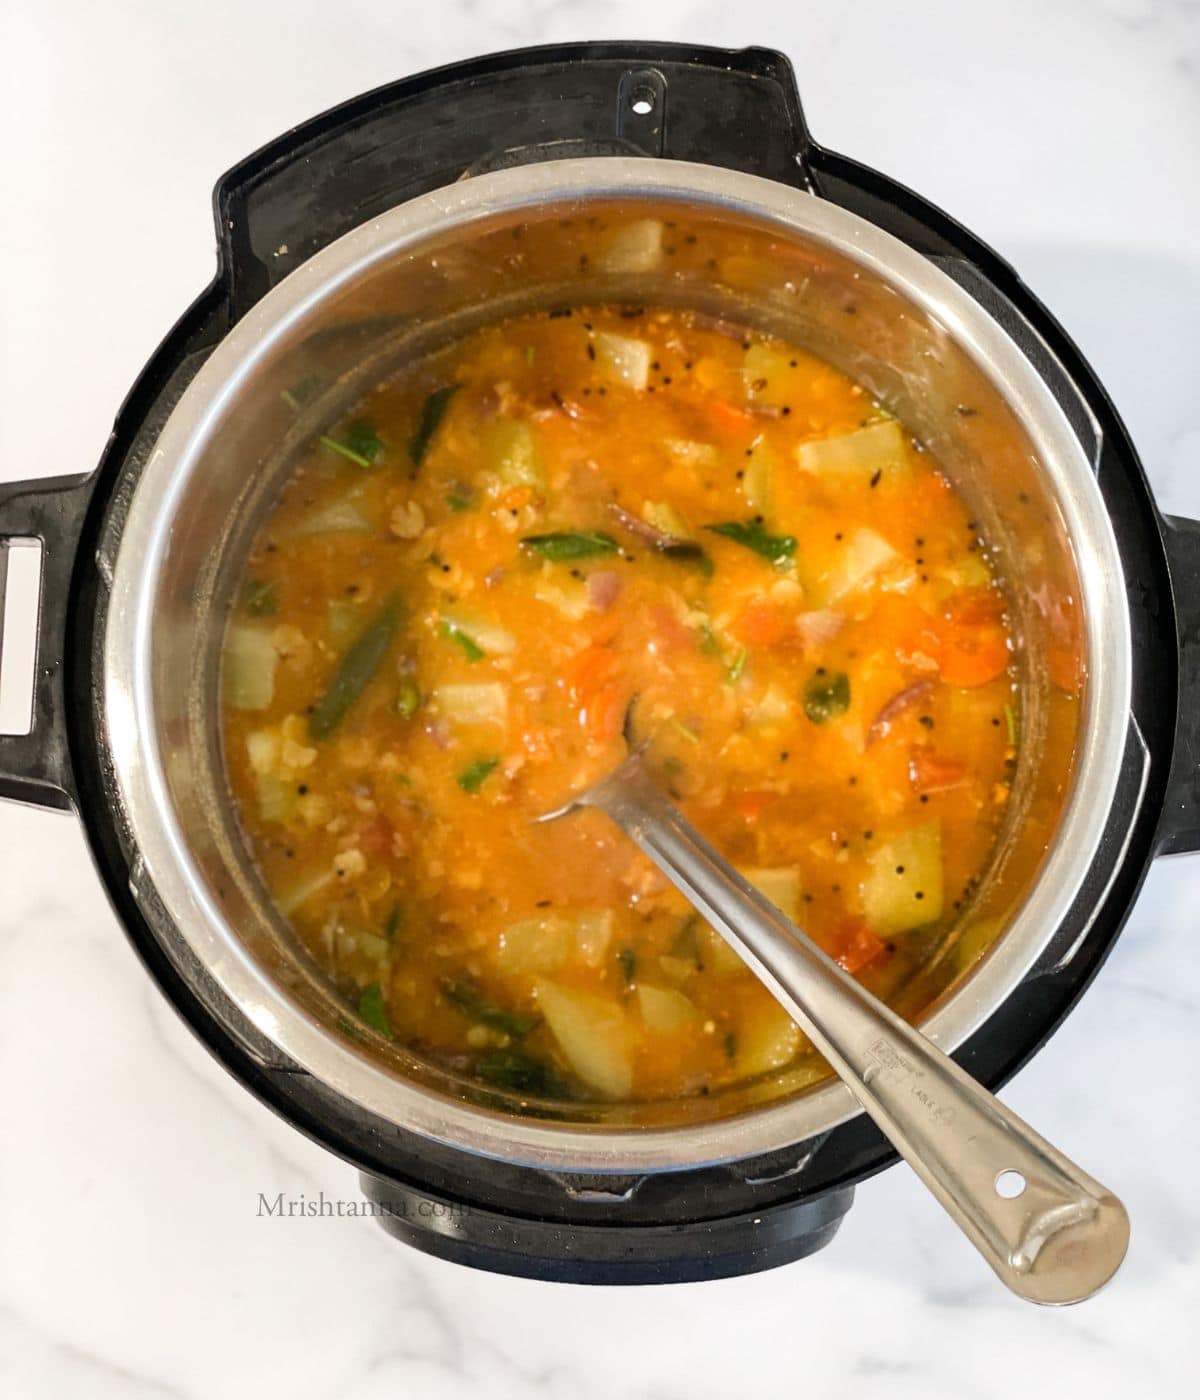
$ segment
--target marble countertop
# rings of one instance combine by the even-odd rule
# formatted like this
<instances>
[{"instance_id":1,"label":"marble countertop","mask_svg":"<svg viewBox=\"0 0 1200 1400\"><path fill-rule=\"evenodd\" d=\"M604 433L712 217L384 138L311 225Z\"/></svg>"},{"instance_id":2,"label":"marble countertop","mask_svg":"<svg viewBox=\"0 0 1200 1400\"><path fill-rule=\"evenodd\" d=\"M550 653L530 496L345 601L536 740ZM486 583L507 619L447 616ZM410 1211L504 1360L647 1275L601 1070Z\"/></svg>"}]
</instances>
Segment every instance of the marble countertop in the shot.
<instances>
[{"instance_id":1,"label":"marble countertop","mask_svg":"<svg viewBox=\"0 0 1200 1400\"><path fill-rule=\"evenodd\" d=\"M713 1397L738 1395L999 1400L1013 1392L1172 1399L1192 1392L1194 1326L1200 1302L1200 1127L1193 1068L1200 1052L1199 859L1157 866L1111 959L1070 1022L1003 1096L1127 1201L1135 1230L1127 1266L1106 1293L1075 1310L1038 1311L1008 1298L903 1169L866 1184L835 1245L811 1260L753 1278L652 1290L587 1290L493 1277L421 1256L392 1242L369 1220L256 1219L259 1191L354 1196L353 1172L273 1117L206 1056L146 977L112 917L74 820L0 805L0 1392L16 1400L153 1396L428 1397ZM213 271L209 192L221 170L300 119L397 76L475 53L558 39L634 36L777 46L792 57L815 136L918 189L1003 251L1078 338L1127 419L1165 509L1200 516L1200 440L1195 376L1200 354L1200 7L1192 0L923 0L918 5L590 0L446 0L433 7L365 0L145 5L137 0L10 0L0 17L0 176L0 478L78 472L95 464L120 399L160 337Z\"/></svg>"}]
</instances>

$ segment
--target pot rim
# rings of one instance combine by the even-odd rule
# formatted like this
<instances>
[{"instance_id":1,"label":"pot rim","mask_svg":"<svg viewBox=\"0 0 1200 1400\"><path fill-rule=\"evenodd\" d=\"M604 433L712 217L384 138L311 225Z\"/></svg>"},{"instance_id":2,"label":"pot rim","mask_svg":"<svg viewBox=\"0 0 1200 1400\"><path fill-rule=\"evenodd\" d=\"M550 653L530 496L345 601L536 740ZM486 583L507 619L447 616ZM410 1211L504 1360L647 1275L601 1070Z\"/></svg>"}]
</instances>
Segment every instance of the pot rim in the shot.
<instances>
[{"instance_id":1,"label":"pot rim","mask_svg":"<svg viewBox=\"0 0 1200 1400\"><path fill-rule=\"evenodd\" d=\"M1133 658L1123 572L1110 520L1089 462L1058 402L1023 353L986 311L931 261L867 221L806 191L721 167L653 158L597 157L541 163L482 174L408 201L342 236L282 280L220 342L170 413L134 493L114 565L103 652L104 709L118 790L144 871L187 945L224 992L261 1033L304 1069L354 1104L402 1128L482 1156L554 1170L626 1173L700 1167L776 1151L827 1131L861 1112L847 1087L834 1080L787 1099L710 1122L661 1128L560 1125L484 1109L404 1079L330 1033L258 967L217 905L188 849L170 799L150 685L156 587L182 488L241 379L326 298L377 265L426 240L491 216L562 201L635 200L708 206L822 241L893 287L941 325L1001 393L1035 447L1042 470L1054 480L1080 580L1088 655L1105 659L1091 668L1085 693L1075 777L1054 842L1019 912L983 963L918 1024L923 1033L949 1052L962 1043L1016 987L1047 946L1077 895L1101 841L1120 773L1130 709Z\"/></svg>"}]
</instances>

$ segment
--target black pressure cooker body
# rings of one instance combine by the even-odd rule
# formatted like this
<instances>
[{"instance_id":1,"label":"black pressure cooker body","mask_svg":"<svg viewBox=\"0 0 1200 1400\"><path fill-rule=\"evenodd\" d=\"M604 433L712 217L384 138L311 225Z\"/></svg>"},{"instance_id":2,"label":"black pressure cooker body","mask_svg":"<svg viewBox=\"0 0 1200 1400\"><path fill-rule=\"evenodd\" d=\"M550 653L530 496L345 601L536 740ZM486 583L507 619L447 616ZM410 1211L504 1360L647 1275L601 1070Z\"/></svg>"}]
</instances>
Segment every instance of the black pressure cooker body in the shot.
<instances>
[{"instance_id":1,"label":"black pressure cooker body","mask_svg":"<svg viewBox=\"0 0 1200 1400\"><path fill-rule=\"evenodd\" d=\"M1159 516L1132 444L1101 385L1068 337L1007 264L949 217L886 177L817 145L808 134L788 60L767 50L726 51L678 45L605 43L526 49L435 70L366 94L291 131L235 167L217 185L218 275L164 340L123 404L99 468L92 476L0 485L0 540L40 538L43 567L33 725L28 736L0 736L0 796L78 812L116 911L150 974L200 1039L244 1085L296 1127L358 1167L370 1211L398 1238L444 1258L518 1275L592 1283L668 1282L735 1275L795 1260L829 1242L852 1201L855 1185L896 1159L866 1115L769 1157L639 1176L558 1172L467 1154L374 1117L283 1056L227 998L189 948L145 881L136 846L119 820L100 695L108 584L106 558L160 429L193 376L233 325L280 280L342 234L405 200L481 172L527 162L592 155L657 156L731 168L803 189L863 217L936 262L994 316L1044 377L1093 463L1125 570L1135 663L1129 743L1104 838L1068 917L1035 968L954 1057L974 1077L996 1090L1048 1039L1090 982L1116 939L1154 855L1200 847L1200 724L1177 700L1200 680L1200 526Z\"/></svg>"}]
</instances>

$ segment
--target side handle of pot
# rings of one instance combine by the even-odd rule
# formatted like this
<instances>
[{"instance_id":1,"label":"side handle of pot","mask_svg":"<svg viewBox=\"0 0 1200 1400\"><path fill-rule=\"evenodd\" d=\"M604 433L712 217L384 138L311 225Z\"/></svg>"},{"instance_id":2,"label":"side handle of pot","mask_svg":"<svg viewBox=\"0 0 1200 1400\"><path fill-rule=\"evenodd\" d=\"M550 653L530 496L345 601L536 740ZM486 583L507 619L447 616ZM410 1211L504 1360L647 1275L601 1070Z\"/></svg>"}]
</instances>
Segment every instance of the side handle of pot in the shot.
<instances>
[{"instance_id":1,"label":"side handle of pot","mask_svg":"<svg viewBox=\"0 0 1200 1400\"><path fill-rule=\"evenodd\" d=\"M0 665L3 657L5 602L10 547L23 541L38 541L41 547L40 574L37 608L31 725L27 733L0 733L0 797L63 811L73 806L74 790L67 733L64 667L70 588L79 538L92 487L92 477L79 475L39 480L0 483Z\"/></svg>"},{"instance_id":2,"label":"side handle of pot","mask_svg":"<svg viewBox=\"0 0 1200 1400\"><path fill-rule=\"evenodd\" d=\"M1200 521L1168 516L1165 520L1164 534L1176 623L1178 650L1178 706L1174 747L1162 814L1155 839L1158 854L1173 854L1200 850Z\"/></svg>"}]
</instances>

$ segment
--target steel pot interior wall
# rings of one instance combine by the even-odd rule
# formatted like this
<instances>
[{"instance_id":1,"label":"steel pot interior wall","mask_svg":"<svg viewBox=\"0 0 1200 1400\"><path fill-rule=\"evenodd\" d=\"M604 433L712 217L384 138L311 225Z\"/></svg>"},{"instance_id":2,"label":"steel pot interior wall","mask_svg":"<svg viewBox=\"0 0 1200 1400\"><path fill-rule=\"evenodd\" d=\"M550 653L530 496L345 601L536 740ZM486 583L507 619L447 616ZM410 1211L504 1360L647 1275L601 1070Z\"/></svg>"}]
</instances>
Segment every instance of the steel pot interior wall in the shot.
<instances>
[{"instance_id":1,"label":"steel pot interior wall","mask_svg":"<svg viewBox=\"0 0 1200 1400\"><path fill-rule=\"evenodd\" d=\"M1016 984L1054 930L1095 850L1119 761L1129 697L1128 627L1115 545L1088 463L1061 412L1017 350L962 291L923 259L866 223L811 196L746 176L673 162L592 159L486 174L405 205L343 238L284 280L220 345L169 418L133 499L116 566L105 655L107 714L122 806L159 896L200 960L264 1035L348 1098L417 1131L491 1155L576 1167L650 1169L736 1157L803 1139L848 1116L853 1106L841 1086L820 1083L813 1060L706 1099L638 1104L520 1105L421 1059L352 1022L347 1007L274 910L248 855L226 789L219 740L219 646L229 600L254 532L302 450L382 377L468 328L515 311L600 301L677 306L793 338L855 377L939 458L996 548L1019 621L1023 735L1006 830L992 862L929 966L906 991L903 1009L949 1046L959 1043ZM612 253L621 230L647 217L666 221L665 254L641 270ZM1083 671L1103 636L1107 663L1076 690L1074 658Z\"/></svg>"}]
</instances>

